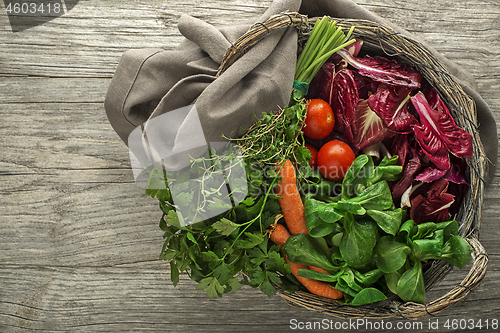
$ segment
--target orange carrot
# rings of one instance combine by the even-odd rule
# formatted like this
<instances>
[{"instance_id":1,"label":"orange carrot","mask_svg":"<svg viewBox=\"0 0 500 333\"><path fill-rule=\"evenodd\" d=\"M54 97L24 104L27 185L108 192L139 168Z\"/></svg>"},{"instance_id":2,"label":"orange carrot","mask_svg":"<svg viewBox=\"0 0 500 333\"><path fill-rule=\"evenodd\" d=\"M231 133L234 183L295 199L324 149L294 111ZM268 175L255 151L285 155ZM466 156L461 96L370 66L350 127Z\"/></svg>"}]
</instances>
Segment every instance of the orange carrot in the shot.
<instances>
[{"instance_id":1,"label":"orange carrot","mask_svg":"<svg viewBox=\"0 0 500 333\"><path fill-rule=\"evenodd\" d=\"M278 245L283 246L288 238L290 237L290 234L286 228L281 224L276 223L274 228L271 231L269 236L271 241Z\"/></svg>"},{"instance_id":2,"label":"orange carrot","mask_svg":"<svg viewBox=\"0 0 500 333\"><path fill-rule=\"evenodd\" d=\"M335 299L341 299L343 296L343 292L334 288L326 282L319 281L312 279L299 276L297 274L298 269L303 268L307 269L307 268L329 274L326 271L320 268L313 267L300 264L296 264L289 261L282 251L282 254L285 260L290 265L292 274L297 278L302 285L312 293L321 296L328 298ZM290 234L286 228L281 224L276 223L271 231L269 236L271 240L276 244L282 247L286 242Z\"/></svg>"},{"instance_id":3,"label":"orange carrot","mask_svg":"<svg viewBox=\"0 0 500 333\"><path fill-rule=\"evenodd\" d=\"M313 294L320 296L337 300L343 298L343 292L334 288L329 284L325 282L303 277L297 275L297 271L302 268L308 268L308 266L300 264L291 263L285 255L285 262L289 263L291 268L292 273L307 290Z\"/></svg>"},{"instance_id":4,"label":"orange carrot","mask_svg":"<svg viewBox=\"0 0 500 333\"><path fill-rule=\"evenodd\" d=\"M287 159L284 164L280 172L281 182L278 183L276 190L276 194L283 198L278 200L288 229L292 235L301 233L305 234L309 234L306 225L304 213L304 207L296 182L296 176L294 167L290 160Z\"/></svg>"}]
</instances>

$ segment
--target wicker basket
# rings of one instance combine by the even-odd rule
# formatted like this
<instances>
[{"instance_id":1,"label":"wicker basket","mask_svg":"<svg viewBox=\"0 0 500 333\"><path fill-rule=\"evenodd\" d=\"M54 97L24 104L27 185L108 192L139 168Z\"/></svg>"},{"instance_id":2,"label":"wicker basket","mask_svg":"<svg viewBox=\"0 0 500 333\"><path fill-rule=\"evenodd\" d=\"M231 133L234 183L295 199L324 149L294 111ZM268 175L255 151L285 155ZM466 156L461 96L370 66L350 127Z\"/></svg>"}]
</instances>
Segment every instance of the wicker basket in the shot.
<instances>
[{"instance_id":1,"label":"wicker basket","mask_svg":"<svg viewBox=\"0 0 500 333\"><path fill-rule=\"evenodd\" d=\"M302 291L298 291L294 293L284 292L277 286L278 293L291 305L316 311L341 318L361 318L384 319L395 318L418 319L438 313L461 301L479 285L486 273L488 257L484 248L478 240L481 221L481 211L485 181L487 177L487 159L479 136L475 105L474 101L470 98L438 59L422 44L398 33L387 27L371 21L351 19L333 19L343 28L355 27L353 37L363 38L365 48L394 57L415 67L439 93L458 125L470 133L473 139L473 156L467 160L471 189L465 198L459 213L454 217L460 224L459 234L469 242L473 250L469 271L465 278L444 295L425 304L405 303L395 296L381 302L364 306L354 306L342 305L334 301ZM225 53L218 75L222 73L251 47L274 30L294 26L299 30L299 45L307 39L314 23L319 18L311 18L294 12L278 14L261 23L254 24L248 32L237 40ZM452 268L449 264L436 260L424 275L426 291L442 280Z\"/></svg>"}]
</instances>

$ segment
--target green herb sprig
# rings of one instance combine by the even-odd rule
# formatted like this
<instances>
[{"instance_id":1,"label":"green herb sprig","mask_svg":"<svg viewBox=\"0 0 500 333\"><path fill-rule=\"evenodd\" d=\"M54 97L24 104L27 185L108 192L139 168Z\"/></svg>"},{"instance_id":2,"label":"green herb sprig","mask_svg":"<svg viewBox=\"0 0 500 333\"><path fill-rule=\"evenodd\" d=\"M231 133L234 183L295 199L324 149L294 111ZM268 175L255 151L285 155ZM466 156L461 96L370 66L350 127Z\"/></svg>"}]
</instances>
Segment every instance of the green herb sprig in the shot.
<instances>
[{"instance_id":1,"label":"green herb sprig","mask_svg":"<svg viewBox=\"0 0 500 333\"><path fill-rule=\"evenodd\" d=\"M245 135L240 138L234 138L229 140L238 144L242 157L250 164L254 163L262 167L266 165L279 165L286 159L292 157L294 161L305 166L310 158L303 144L304 140L302 129L307 109L306 101L303 99L298 103L287 107L277 112L263 113L260 119L255 122L247 131Z\"/></svg>"}]
</instances>

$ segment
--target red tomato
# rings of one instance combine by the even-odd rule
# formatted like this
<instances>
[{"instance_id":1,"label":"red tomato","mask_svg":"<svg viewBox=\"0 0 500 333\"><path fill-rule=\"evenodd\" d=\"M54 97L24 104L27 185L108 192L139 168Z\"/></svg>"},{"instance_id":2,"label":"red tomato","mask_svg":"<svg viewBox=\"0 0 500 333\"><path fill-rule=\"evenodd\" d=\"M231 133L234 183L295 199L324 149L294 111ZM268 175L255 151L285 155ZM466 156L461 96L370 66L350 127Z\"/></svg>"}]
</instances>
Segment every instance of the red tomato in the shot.
<instances>
[{"instance_id":1,"label":"red tomato","mask_svg":"<svg viewBox=\"0 0 500 333\"><path fill-rule=\"evenodd\" d=\"M322 175L329 180L337 181L343 179L347 171L355 159L355 154L349 145L344 142L337 140L332 140L323 145L318 152L317 161L319 170Z\"/></svg>"},{"instance_id":2,"label":"red tomato","mask_svg":"<svg viewBox=\"0 0 500 333\"><path fill-rule=\"evenodd\" d=\"M304 123L305 125L303 128L304 134L308 137L314 139L321 139L329 135L332 131L334 127L335 123L335 118L331 107L328 103L323 100L319 99L313 99L308 102L307 111Z\"/></svg>"},{"instance_id":3,"label":"red tomato","mask_svg":"<svg viewBox=\"0 0 500 333\"><path fill-rule=\"evenodd\" d=\"M310 160L309 164L312 168L316 168L317 166L317 160L318 150L312 146L308 144L303 145L309 150L312 156L311 160Z\"/></svg>"}]
</instances>

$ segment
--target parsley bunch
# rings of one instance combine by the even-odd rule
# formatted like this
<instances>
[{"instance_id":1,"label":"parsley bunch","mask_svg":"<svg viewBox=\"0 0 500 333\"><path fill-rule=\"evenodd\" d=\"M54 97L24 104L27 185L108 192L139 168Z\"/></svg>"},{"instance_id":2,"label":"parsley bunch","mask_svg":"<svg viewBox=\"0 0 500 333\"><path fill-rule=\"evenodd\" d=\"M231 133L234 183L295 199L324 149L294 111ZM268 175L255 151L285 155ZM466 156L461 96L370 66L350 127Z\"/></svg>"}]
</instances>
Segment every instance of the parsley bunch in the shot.
<instances>
[{"instance_id":1,"label":"parsley bunch","mask_svg":"<svg viewBox=\"0 0 500 333\"><path fill-rule=\"evenodd\" d=\"M180 274L186 272L190 278L198 283L196 289L203 289L211 299L228 292L236 292L243 284L258 288L269 296L275 294L277 285L292 292L298 289L299 284L282 257L278 246L269 241L267 231L282 211L273 190L279 178L276 166L288 157L308 170L309 151L304 147L301 129L306 110L305 101L301 101L276 113L264 114L248 131L243 137L232 141L236 146L221 153L211 150L204 156L193 160L190 166L174 174L169 173L158 167L149 169L149 182L146 193L159 201L159 207L163 213L159 225L164 234L164 244L159 258L169 262L173 286L178 285ZM246 184L233 183L230 193L225 192L207 176L219 171L228 175L238 164L242 162L246 175ZM193 224L186 224L190 216L185 216L177 209L180 204L191 208L186 210L188 215L198 217L208 210L228 208L222 213ZM198 182L185 188L185 193L176 193L175 200L172 191L172 182L180 180L186 181L192 178ZM246 188L247 196L237 204L228 206L228 202L236 203L235 198L243 193Z\"/></svg>"}]
</instances>

